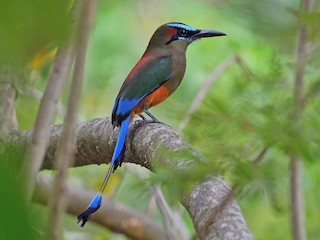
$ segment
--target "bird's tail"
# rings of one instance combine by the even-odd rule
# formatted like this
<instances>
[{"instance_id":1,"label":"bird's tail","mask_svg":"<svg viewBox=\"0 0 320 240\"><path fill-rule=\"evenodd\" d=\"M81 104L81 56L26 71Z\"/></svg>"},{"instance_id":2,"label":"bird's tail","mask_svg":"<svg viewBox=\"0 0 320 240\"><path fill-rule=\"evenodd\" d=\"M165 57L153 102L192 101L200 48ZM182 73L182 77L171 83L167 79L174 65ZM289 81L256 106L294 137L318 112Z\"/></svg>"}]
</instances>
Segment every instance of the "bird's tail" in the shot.
<instances>
[{"instance_id":1,"label":"bird's tail","mask_svg":"<svg viewBox=\"0 0 320 240\"><path fill-rule=\"evenodd\" d=\"M112 172L113 172L118 168L116 167L121 167L122 162L125 154L126 146L125 141L128 129L130 122L131 115L129 115L121 124L119 135L113 155L110 166L98 192L97 192L95 196L88 206L86 210L77 217L78 221L78 224L81 220L82 222L81 226L82 228L85 224L90 218L91 214L98 210L100 208L102 200L102 195L109 179Z\"/></svg>"},{"instance_id":2,"label":"bird's tail","mask_svg":"<svg viewBox=\"0 0 320 240\"><path fill-rule=\"evenodd\" d=\"M122 162L125 154L126 146L125 142L127 133L131 118L131 114L129 114L129 116L123 121L122 121L119 134L118 137L117 143L115 148L111 162L114 166L113 172L114 171L118 168L116 167L121 167Z\"/></svg>"}]
</instances>

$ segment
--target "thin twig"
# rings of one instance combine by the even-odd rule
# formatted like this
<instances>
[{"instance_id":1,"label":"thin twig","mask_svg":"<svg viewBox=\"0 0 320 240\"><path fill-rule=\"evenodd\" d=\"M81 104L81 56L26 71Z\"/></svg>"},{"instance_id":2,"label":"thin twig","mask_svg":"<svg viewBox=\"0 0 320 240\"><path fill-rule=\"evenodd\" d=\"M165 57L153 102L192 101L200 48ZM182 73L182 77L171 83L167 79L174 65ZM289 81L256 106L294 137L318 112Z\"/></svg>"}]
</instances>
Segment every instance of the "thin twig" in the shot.
<instances>
[{"instance_id":1,"label":"thin twig","mask_svg":"<svg viewBox=\"0 0 320 240\"><path fill-rule=\"evenodd\" d=\"M74 140L75 138L75 132L77 117L77 113L81 95L81 91L83 83L86 51L88 43L90 30L95 13L96 5L96 0L87 0L83 2L83 8L81 8L80 23L78 30L76 50L76 57L72 82L69 97L67 112L64 123L62 136L57 154L57 169L58 171L56 175L51 200L49 211L49 219L47 233L47 240L56 240L61 238L62 227L61 229L62 222L62 218L65 208L66 203L65 188L65 183L68 167L73 164L75 144Z\"/></svg>"},{"instance_id":2,"label":"thin twig","mask_svg":"<svg viewBox=\"0 0 320 240\"><path fill-rule=\"evenodd\" d=\"M151 217L155 203L160 212L168 240L172 240L179 239L183 240L186 239L190 239L189 233L186 225L180 214L177 210L173 210L169 205L163 193L159 184L151 186L152 193L151 198L148 204L146 213ZM140 172L135 172L136 176L143 181L143 177L138 173Z\"/></svg>"},{"instance_id":3,"label":"thin twig","mask_svg":"<svg viewBox=\"0 0 320 240\"><path fill-rule=\"evenodd\" d=\"M242 69L248 80L251 80L254 75L254 74L249 67L242 58L238 55L234 56L236 57L236 61L240 67Z\"/></svg>"},{"instance_id":4,"label":"thin twig","mask_svg":"<svg viewBox=\"0 0 320 240\"><path fill-rule=\"evenodd\" d=\"M294 240L306 240L305 218L304 214L303 191L303 161L300 156L295 153L291 155L290 171L291 215L292 227L292 235ZM303 110L304 100L304 76L307 63L307 43L308 45L307 37L308 33L307 28L304 24L303 20L300 18L300 23L299 36L297 50L296 71L294 85L294 101L293 124L298 125L300 123ZM311 7L311 0L301 0L300 4L300 8L301 14L306 11L309 11Z\"/></svg>"},{"instance_id":5,"label":"thin twig","mask_svg":"<svg viewBox=\"0 0 320 240\"><path fill-rule=\"evenodd\" d=\"M0 140L5 139L12 130L16 130L17 128L17 124L15 110L15 106L16 96L17 94L15 89L13 83L6 82L2 82L0 81ZM4 77L4 78L9 76L4 76L2 76L8 74L0 70L0 80Z\"/></svg>"},{"instance_id":6,"label":"thin twig","mask_svg":"<svg viewBox=\"0 0 320 240\"><path fill-rule=\"evenodd\" d=\"M304 108L312 98L319 95L320 91L320 78L314 83L311 87L309 91L304 98L303 103L302 109L303 108Z\"/></svg>"},{"instance_id":7,"label":"thin twig","mask_svg":"<svg viewBox=\"0 0 320 240\"><path fill-rule=\"evenodd\" d=\"M251 163L254 167L258 167L260 163L264 158L269 148L265 147L265 148L261 150ZM237 183L232 186L232 190L235 195L238 195L242 189L240 184L238 183Z\"/></svg>"},{"instance_id":8,"label":"thin twig","mask_svg":"<svg viewBox=\"0 0 320 240\"><path fill-rule=\"evenodd\" d=\"M182 239L180 240L190 239L190 235L185 224L183 220L178 212L171 209L164 196L159 185L153 186L153 191L156 202L162 216L163 221L167 236L169 240Z\"/></svg>"},{"instance_id":9,"label":"thin twig","mask_svg":"<svg viewBox=\"0 0 320 240\"><path fill-rule=\"evenodd\" d=\"M179 237L178 239L174 230L177 229L173 226L171 225L175 222L172 221L173 219L170 213L171 213L171 210L169 206L167 205L165 200L160 189L159 185L157 185L152 187L154 197L157 205L162 217L162 222L163 222L166 233L166 238L169 240L179 239Z\"/></svg>"},{"instance_id":10,"label":"thin twig","mask_svg":"<svg viewBox=\"0 0 320 240\"><path fill-rule=\"evenodd\" d=\"M50 125L53 124L56 111L56 105L64 84L69 74L71 68L73 51L71 45L59 48L54 63L50 77L41 101L34 129L33 137L26 153L25 159L23 163L22 169L24 172L24 179L27 192L27 200L29 201L31 198L35 182L35 177L41 166L43 159L50 132Z\"/></svg>"},{"instance_id":11,"label":"thin twig","mask_svg":"<svg viewBox=\"0 0 320 240\"><path fill-rule=\"evenodd\" d=\"M152 216L157 206L156 205L155 197L154 192L151 196L147 205L146 213L148 216Z\"/></svg>"},{"instance_id":12,"label":"thin twig","mask_svg":"<svg viewBox=\"0 0 320 240\"><path fill-rule=\"evenodd\" d=\"M253 161L253 165L255 166L259 166L258 165L264 158L269 148L265 147L257 156Z\"/></svg>"}]
</instances>

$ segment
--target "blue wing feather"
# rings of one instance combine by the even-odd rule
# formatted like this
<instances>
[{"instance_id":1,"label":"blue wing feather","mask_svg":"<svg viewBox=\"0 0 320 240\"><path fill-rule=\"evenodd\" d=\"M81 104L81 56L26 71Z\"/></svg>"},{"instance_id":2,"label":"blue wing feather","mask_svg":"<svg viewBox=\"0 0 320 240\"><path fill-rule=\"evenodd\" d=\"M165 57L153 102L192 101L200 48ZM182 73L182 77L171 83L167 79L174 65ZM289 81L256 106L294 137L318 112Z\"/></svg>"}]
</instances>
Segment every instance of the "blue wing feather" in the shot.
<instances>
[{"instance_id":1,"label":"blue wing feather","mask_svg":"<svg viewBox=\"0 0 320 240\"><path fill-rule=\"evenodd\" d=\"M172 76L171 65L171 56L160 56L151 60L141 67L132 75L124 82L114 104L112 115L112 122L114 126L119 126L127 117L135 107L139 104L141 100L154 91L170 78Z\"/></svg>"},{"instance_id":2,"label":"blue wing feather","mask_svg":"<svg viewBox=\"0 0 320 240\"><path fill-rule=\"evenodd\" d=\"M133 108L139 104L139 103L148 93L147 93L139 98L133 99L124 99L119 101L118 106L116 111L116 115L120 115L118 114L124 115L129 112L131 112Z\"/></svg>"}]
</instances>

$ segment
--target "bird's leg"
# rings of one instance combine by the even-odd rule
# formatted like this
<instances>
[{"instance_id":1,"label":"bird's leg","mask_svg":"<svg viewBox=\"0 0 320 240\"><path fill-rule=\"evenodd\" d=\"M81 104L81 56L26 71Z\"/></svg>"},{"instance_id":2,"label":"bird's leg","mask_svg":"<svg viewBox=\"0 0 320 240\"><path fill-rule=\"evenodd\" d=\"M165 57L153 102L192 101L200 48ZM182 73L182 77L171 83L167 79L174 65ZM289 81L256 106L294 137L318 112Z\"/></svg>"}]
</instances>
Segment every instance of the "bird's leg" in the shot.
<instances>
[{"instance_id":1,"label":"bird's leg","mask_svg":"<svg viewBox=\"0 0 320 240\"><path fill-rule=\"evenodd\" d=\"M149 109L148 105L143 105L142 108L143 112L147 114L152 120L151 123L157 123L165 125L169 127L170 128L172 127L168 125L167 124L160 121L155 117L147 110Z\"/></svg>"},{"instance_id":2,"label":"bird's leg","mask_svg":"<svg viewBox=\"0 0 320 240\"><path fill-rule=\"evenodd\" d=\"M141 114L138 115L140 116L142 120L146 120L146 118Z\"/></svg>"},{"instance_id":3,"label":"bird's leg","mask_svg":"<svg viewBox=\"0 0 320 240\"><path fill-rule=\"evenodd\" d=\"M148 107L144 105L142 107L143 112L147 114L152 120L151 122L153 123L157 123L165 125L171 128L171 126L167 125L167 124L160 121L155 117L148 111Z\"/></svg>"},{"instance_id":4,"label":"bird's leg","mask_svg":"<svg viewBox=\"0 0 320 240\"><path fill-rule=\"evenodd\" d=\"M161 122L150 113L147 109L143 109L143 112L147 114L152 120L152 122L159 123L163 123Z\"/></svg>"},{"instance_id":5,"label":"bird's leg","mask_svg":"<svg viewBox=\"0 0 320 240\"><path fill-rule=\"evenodd\" d=\"M148 105L144 104L143 103L142 108L143 112L147 114L152 120L152 122L159 123L163 123L161 122L156 118L148 111L149 107Z\"/></svg>"}]
</instances>

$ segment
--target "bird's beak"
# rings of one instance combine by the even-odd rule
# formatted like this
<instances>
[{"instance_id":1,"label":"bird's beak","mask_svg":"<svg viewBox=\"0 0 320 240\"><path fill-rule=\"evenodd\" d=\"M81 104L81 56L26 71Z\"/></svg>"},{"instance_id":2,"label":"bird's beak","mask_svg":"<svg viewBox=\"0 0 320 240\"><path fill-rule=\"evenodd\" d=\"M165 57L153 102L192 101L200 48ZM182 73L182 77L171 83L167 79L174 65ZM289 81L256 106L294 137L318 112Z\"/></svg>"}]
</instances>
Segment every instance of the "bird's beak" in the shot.
<instances>
[{"instance_id":1,"label":"bird's beak","mask_svg":"<svg viewBox=\"0 0 320 240\"><path fill-rule=\"evenodd\" d=\"M204 30L199 30L199 32L198 32L192 36L195 40L197 39L209 37L224 36L226 36L226 34L222 32L216 30L212 30L202 29Z\"/></svg>"}]
</instances>

